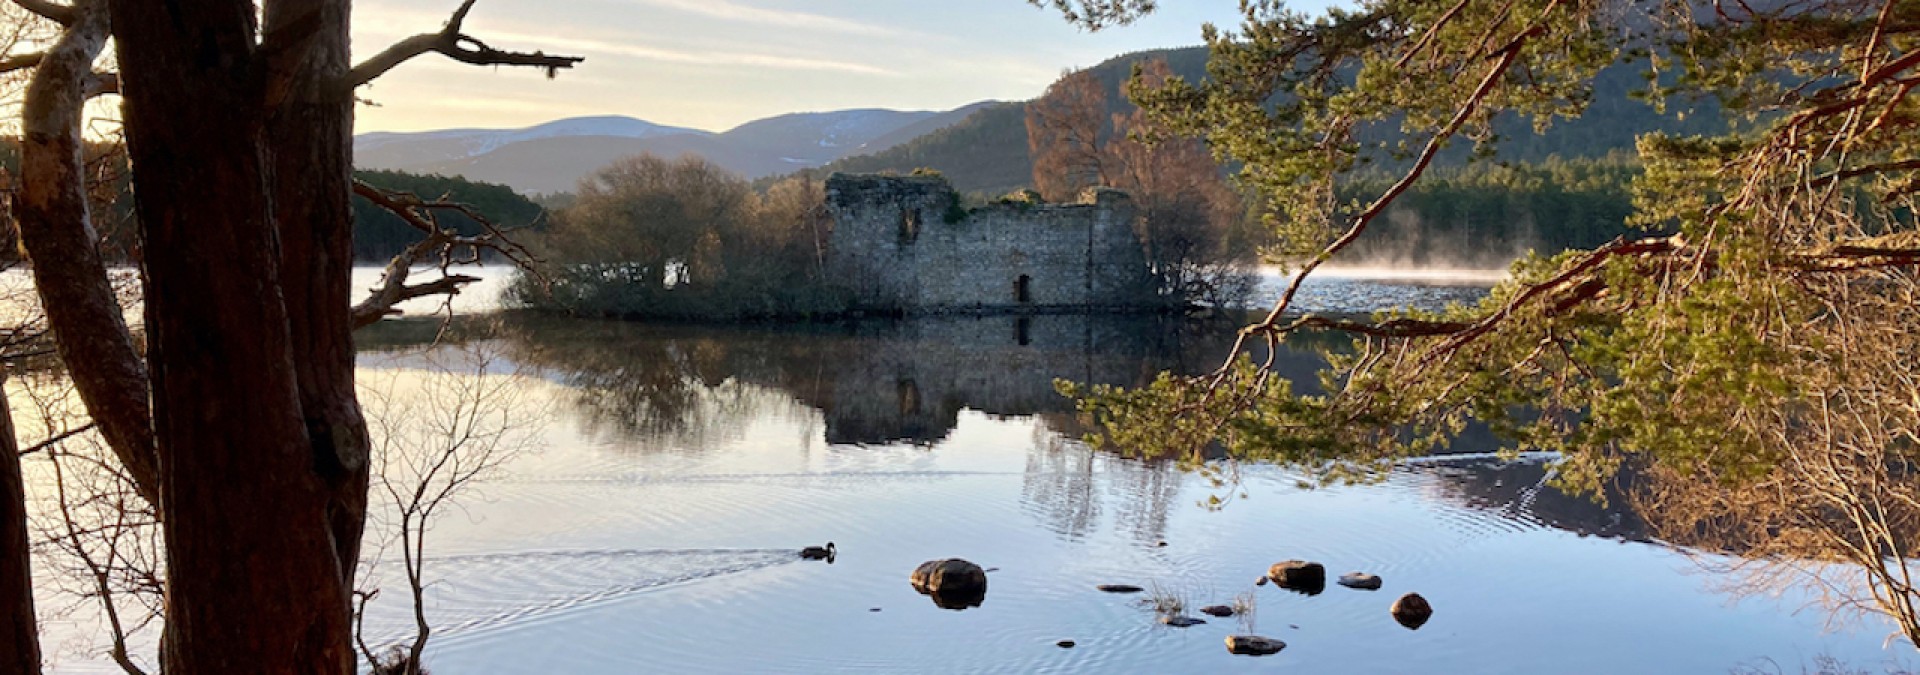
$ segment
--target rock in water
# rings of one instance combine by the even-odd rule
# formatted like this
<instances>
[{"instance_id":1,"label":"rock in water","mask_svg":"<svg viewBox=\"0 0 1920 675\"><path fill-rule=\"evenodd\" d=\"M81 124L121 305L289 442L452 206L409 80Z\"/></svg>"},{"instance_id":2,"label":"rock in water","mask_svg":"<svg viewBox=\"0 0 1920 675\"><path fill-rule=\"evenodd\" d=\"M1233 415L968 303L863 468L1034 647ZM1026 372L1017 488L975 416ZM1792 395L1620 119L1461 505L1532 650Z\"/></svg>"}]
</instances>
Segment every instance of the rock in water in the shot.
<instances>
[{"instance_id":1,"label":"rock in water","mask_svg":"<svg viewBox=\"0 0 1920 675\"><path fill-rule=\"evenodd\" d=\"M1339 584L1350 588L1366 590L1379 590L1382 586L1382 579L1376 575L1362 572L1351 572L1341 576L1338 580Z\"/></svg>"},{"instance_id":2,"label":"rock in water","mask_svg":"<svg viewBox=\"0 0 1920 675\"><path fill-rule=\"evenodd\" d=\"M1260 636L1240 635L1228 636L1225 640L1228 650L1231 654L1262 656L1278 653L1286 647L1285 643L1279 640Z\"/></svg>"},{"instance_id":3,"label":"rock in water","mask_svg":"<svg viewBox=\"0 0 1920 675\"><path fill-rule=\"evenodd\" d=\"M916 591L930 596L938 607L958 610L978 606L983 603L988 583L986 573L980 566L965 560L955 558L925 562L916 568L911 576L911 582Z\"/></svg>"},{"instance_id":4,"label":"rock in water","mask_svg":"<svg viewBox=\"0 0 1920 675\"><path fill-rule=\"evenodd\" d=\"M1159 618L1160 623L1174 627L1189 627L1206 623L1206 621L1201 619L1185 616L1178 616L1166 615Z\"/></svg>"},{"instance_id":5,"label":"rock in water","mask_svg":"<svg viewBox=\"0 0 1920 675\"><path fill-rule=\"evenodd\" d=\"M1433 609L1426 599L1416 593L1409 593L1399 598L1391 607L1390 612L1395 619L1402 625L1410 629L1418 629L1432 617Z\"/></svg>"},{"instance_id":6,"label":"rock in water","mask_svg":"<svg viewBox=\"0 0 1920 675\"><path fill-rule=\"evenodd\" d=\"M1225 605L1213 605L1204 607L1199 610L1201 613L1220 618L1230 617L1234 615L1235 611L1232 607Z\"/></svg>"},{"instance_id":7,"label":"rock in water","mask_svg":"<svg viewBox=\"0 0 1920 675\"><path fill-rule=\"evenodd\" d=\"M1272 565L1269 570L1268 577L1281 587L1311 595L1316 595L1325 590L1326 574L1324 566L1318 563L1296 560L1289 560Z\"/></svg>"},{"instance_id":8,"label":"rock in water","mask_svg":"<svg viewBox=\"0 0 1920 675\"><path fill-rule=\"evenodd\" d=\"M1111 593L1137 593L1145 590L1139 586L1124 584L1102 584L1095 587L1101 591Z\"/></svg>"},{"instance_id":9,"label":"rock in water","mask_svg":"<svg viewBox=\"0 0 1920 675\"><path fill-rule=\"evenodd\" d=\"M1075 641L1071 640L1061 640L1056 643L1058 647L1063 648L1071 648L1076 645Z\"/></svg>"}]
</instances>

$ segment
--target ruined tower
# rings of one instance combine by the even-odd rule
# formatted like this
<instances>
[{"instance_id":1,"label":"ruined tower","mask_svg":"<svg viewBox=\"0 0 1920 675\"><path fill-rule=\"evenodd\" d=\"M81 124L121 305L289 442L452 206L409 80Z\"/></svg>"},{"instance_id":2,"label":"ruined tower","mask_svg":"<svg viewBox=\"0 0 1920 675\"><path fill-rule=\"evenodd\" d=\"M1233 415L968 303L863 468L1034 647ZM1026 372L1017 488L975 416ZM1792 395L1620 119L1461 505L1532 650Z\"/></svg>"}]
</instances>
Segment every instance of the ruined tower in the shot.
<instances>
[{"instance_id":1,"label":"ruined tower","mask_svg":"<svg viewBox=\"0 0 1920 675\"><path fill-rule=\"evenodd\" d=\"M1001 203L974 209L962 208L959 197L943 177L835 174L826 181L826 203L834 223L826 257L827 277L853 291L860 309L909 313L1126 311L1155 308L1158 302L1142 244L1133 231L1134 210L1130 197L1116 190L1095 188L1074 204Z\"/></svg>"}]
</instances>

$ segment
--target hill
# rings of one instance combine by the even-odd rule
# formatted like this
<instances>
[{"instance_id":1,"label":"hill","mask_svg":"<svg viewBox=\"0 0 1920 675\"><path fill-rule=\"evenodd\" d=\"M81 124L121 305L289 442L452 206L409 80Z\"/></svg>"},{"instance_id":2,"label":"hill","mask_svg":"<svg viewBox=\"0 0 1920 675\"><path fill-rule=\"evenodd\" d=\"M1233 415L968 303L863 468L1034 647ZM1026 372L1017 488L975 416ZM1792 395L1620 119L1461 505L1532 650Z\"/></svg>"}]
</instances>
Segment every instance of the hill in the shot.
<instances>
[{"instance_id":1,"label":"hill","mask_svg":"<svg viewBox=\"0 0 1920 675\"><path fill-rule=\"evenodd\" d=\"M1554 156L1563 159L1604 158L1617 151L1632 151L1636 135L1656 131L1684 134L1721 133L1729 126L1713 101L1670 101L1665 115L1631 98L1628 93L1644 86L1641 63L1622 63L1604 70L1595 81L1594 102L1585 115L1574 120L1558 120L1543 134L1535 134L1529 121L1506 115L1496 121L1501 161L1536 163ZM984 108L960 123L877 152L840 159L825 166L824 171L871 172L907 172L924 167L942 171L962 192L999 194L1030 185L1032 169L1024 123L1024 103L1007 103ZM1135 62L1164 57L1175 74L1193 81L1204 77L1207 51L1203 46L1125 54L1090 68L1107 88L1110 113L1125 113L1133 110L1122 90ZM1468 150L1463 142L1443 157L1442 166L1464 164ZM1383 124L1375 138L1390 132L1395 125Z\"/></svg>"},{"instance_id":2,"label":"hill","mask_svg":"<svg viewBox=\"0 0 1920 675\"><path fill-rule=\"evenodd\" d=\"M487 130L463 129L408 133L375 132L355 137L356 167L365 170L394 170L464 177L477 181L503 184L525 193L570 192L580 177L617 159L643 153L672 157L694 153L751 179L815 167L852 154L877 152L960 121L989 103L978 103L949 111L905 111L866 109L788 114L749 122L722 133L660 125L629 117L609 116L565 119L522 129Z\"/></svg>"}]
</instances>

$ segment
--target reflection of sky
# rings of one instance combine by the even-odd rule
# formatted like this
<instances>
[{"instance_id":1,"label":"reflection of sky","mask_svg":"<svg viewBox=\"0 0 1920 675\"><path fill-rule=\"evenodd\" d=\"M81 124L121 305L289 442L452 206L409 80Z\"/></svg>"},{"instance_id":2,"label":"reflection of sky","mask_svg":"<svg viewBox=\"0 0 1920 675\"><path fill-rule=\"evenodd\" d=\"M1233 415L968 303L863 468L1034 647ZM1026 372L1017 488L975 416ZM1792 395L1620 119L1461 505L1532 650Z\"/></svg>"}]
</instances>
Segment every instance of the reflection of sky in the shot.
<instances>
[{"instance_id":1,"label":"reflection of sky","mask_svg":"<svg viewBox=\"0 0 1920 675\"><path fill-rule=\"evenodd\" d=\"M547 668L570 673L672 672L1236 672L1282 666L1305 672L1436 672L1525 673L1715 672L1763 655L1791 664L1824 652L1866 664L1884 659L1875 630L1823 635L1815 613L1791 616L1792 599L1729 606L1683 558L1653 546L1573 534L1461 504L1436 473L1415 471L1372 486L1300 491L1286 473L1256 468L1247 473L1247 497L1216 513L1197 505L1211 490L1171 467L1087 454L1083 445L1051 443L1033 421L967 413L951 437L933 448L831 446L820 443L817 426L769 418L753 421L737 437L695 454L646 454L558 439L553 449L487 490L490 499L435 534L463 570L501 555L485 578L511 580L485 589L455 584L442 604L454 611L517 612L497 605L502 594L534 608L507 621L455 614L445 620L475 627L443 633L431 663L455 671ZM1092 591L1097 583L1158 584L1196 604L1223 602L1252 589L1260 602L1253 630L1288 641L1288 651L1268 662L1227 656L1219 640L1240 627L1232 618L1182 632L1157 626L1132 600ZM958 555L995 569L983 607L958 613L937 609L908 588L906 573L922 560ZM1249 584L1268 564L1292 556L1324 561L1333 573L1362 568L1387 580L1380 594L1335 588L1311 598ZM1392 624L1384 609L1408 589L1420 591L1439 608L1434 622L1414 633ZM765 551L833 540L842 552L835 565L768 560ZM581 555L536 575L519 569L519 551L576 552ZM1043 494L1030 488L1084 468L1084 489ZM1081 646L1066 652L1050 644L1072 638ZM1087 522L1065 527L1054 517L1085 517ZM1035 460L1051 453L1068 455L1062 463Z\"/></svg>"}]
</instances>

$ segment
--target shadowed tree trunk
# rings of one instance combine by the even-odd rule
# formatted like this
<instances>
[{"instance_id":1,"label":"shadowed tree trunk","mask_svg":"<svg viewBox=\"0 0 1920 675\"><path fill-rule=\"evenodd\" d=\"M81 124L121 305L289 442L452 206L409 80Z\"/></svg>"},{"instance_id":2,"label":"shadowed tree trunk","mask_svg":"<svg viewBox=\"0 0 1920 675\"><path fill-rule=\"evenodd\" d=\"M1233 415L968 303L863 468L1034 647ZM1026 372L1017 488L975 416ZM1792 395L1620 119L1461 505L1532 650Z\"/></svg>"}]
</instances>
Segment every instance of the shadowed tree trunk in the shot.
<instances>
[{"instance_id":1,"label":"shadowed tree trunk","mask_svg":"<svg viewBox=\"0 0 1920 675\"><path fill-rule=\"evenodd\" d=\"M256 46L253 6L242 0L205 0L164 3L112 0L129 149L144 247L145 299L157 445L161 448L161 512L170 574L162 658L164 672L350 673L355 663L349 637L350 563L339 556L354 545L336 541L334 502L363 502L366 482L338 481L342 464L362 470L366 458L347 442L319 448L312 441L297 362L312 361L313 335L296 340L288 309L288 297L334 280L296 279L291 293L282 290L281 243L336 226L308 221L276 226L274 200L346 200L345 189L329 196L313 185L304 193L279 190L271 180L276 151L312 161L330 151L294 143L268 144L268 104L294 82L301 55L331 32L320 3L298 3L305 25L284 29ZM347 326L311 326L303 320L302 329L341 332L317 340L347 340ZM341 440L365 434L364 425L322 430ZM346 147L337 147L330 165L346 165ZM342 278L337 293L344 308L347 289ZM280 207L300 214L298 203Z\"/></svg>"},{"instance_id":2,"label":"shadowed tree trunk","mask_svg":"<svg viewBox=\"0 0 1920 675\"><path fill-rule=\"evenodd\" d=\"M37 675L41 670L32 587L25 495L17 442L12 424L10 408L5 397L5 373L0 371L0 672Z\"/></svg>"},{"instance_id":3,"label":"shadowed tree trunk","mask_svg":"<svg viewBox=\"0 0 1920 675\"><path fill-rule=\"evenodd\" d=\"M302 45L269 55L286 63L270 70L292 73L282 97L268 115L266 134L272 139L273 217L279 234L282 293L290 320L299 397L316 470L327 494L324 512L340 564L344 592L340 606L348 611L365 515L371 440L355 394L351 287L352 259L351 160L353 100L341 82L349 72L349 2L345 0L299 0L269 4L264 18L268 44Z\"/></svg>"}]
</instances>

